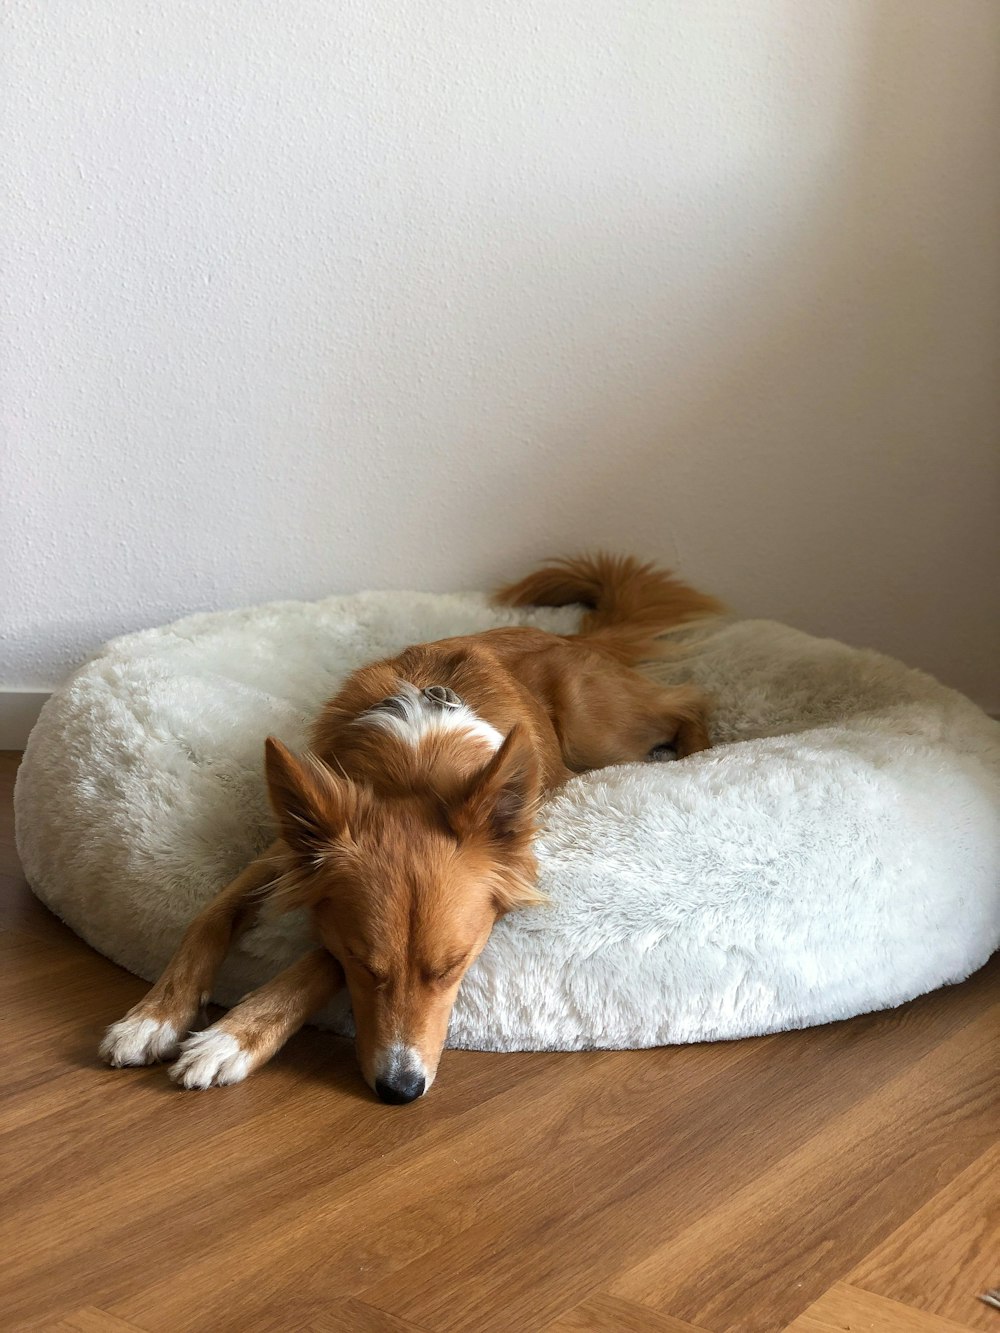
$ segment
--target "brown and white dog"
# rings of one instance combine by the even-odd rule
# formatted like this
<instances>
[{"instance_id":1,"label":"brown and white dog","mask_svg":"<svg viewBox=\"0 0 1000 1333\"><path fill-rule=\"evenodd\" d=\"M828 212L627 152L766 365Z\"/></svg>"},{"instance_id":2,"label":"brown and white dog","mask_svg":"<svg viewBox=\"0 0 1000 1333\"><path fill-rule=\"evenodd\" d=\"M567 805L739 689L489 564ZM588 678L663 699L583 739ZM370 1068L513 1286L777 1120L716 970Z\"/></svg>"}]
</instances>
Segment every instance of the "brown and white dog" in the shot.
<instances>
[{"instance_id":1,"label":"brown and white dog","mask_svg":"<svg viewBox=\"0 0 1000 1333\"><path fill-rule=\"evenodd\" d=\"M235 1083L269 1059L301 1024L346 984L350 992L362 1074L383 1101L404 1104L424 1094L434 1079L458 987L502 914L539 903L533 845L539 800L576 773L648 757L657 747L672 746L680 758L708 748L707 703L696 687L661 688L631 668L664 652L655 635L720 609L715 600L634 559L599 555L554 563L501 591L496 600L510 606L583 604L590 608L575 637L511 627L417 646L356 671L318 716L309 753L297 757L274 738L266 743L266 775L280 837L196 918L156 986L104 1038L100 1054L116 1067L174 1059L171 1076L185 1088ZM211 1028L185 1037L211 991L213 978L234 938L251 926L264 905L310 908L320 946L239 1003Z\"/></svg>"}]
</instances>

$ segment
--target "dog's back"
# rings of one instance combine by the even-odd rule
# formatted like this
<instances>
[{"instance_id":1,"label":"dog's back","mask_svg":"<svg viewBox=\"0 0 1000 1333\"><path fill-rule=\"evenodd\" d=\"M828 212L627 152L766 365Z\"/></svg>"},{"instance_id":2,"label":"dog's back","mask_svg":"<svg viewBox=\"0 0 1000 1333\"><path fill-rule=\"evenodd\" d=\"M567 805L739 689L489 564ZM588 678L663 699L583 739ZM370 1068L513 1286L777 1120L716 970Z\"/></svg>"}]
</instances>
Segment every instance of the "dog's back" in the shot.
<instances>
[{"instance_id":1,"label":"dog's back","mask_svg":"<svg viewBox=\"0 0 1000 1333\"><path fill-rule=\"evenodd\" d=\"M538 764L541 788L552 788L574 772L640 756L671 739L702 708L693 691L672 691L669 713L664 717L664 693L628 667L664 652L656 636L673 627L720 611L720 603L669 574L632 558L600 554L555 562L497 592L496 602L508 606L580 604L587 608L577 634L566 636L531 628L501 628L410 647L397 656L356 671L323 710L313 731L313 749L318 755L376 786L405 784L406 767L413 768L413 781L427 781L431 760L439 782L441 763L462 766L456 733L498 740L517 726L527 733ZM441 689L458 696L459 706L443 706L434 694Z\"/></svg>"}]
</instances>

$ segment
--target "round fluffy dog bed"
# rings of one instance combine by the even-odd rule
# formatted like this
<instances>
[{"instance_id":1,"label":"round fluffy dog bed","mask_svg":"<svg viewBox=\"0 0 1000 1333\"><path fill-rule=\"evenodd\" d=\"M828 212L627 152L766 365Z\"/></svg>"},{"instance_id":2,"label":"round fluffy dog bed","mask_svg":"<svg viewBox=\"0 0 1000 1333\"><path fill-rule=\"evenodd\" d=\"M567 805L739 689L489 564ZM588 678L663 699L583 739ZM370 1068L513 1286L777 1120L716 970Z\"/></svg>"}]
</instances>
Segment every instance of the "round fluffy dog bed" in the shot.
<instances>
[{"instance_id":1,"label":"round fluffy dog bed","mask_svg":"<svg viewBox=\"0 0 1000 1333\"><path fill-rule=\"evenodd\" d=\"M892 660L768 622L718 620L674 634L679 656L656 674L667 682L694 678L715 697L715 749L682 762L630 764L575 778L546 805L540 842L541 884L552 904L506 917L461 987L448 1044L494 1050L641 1046L737 1037L814 1024L896 1004L978 969L1000 942L1000 728L964 697ZM34 892L93 946L144 978L154 979L198 909L272 837L262 771L263 738L270 732L299 747L315 712L351 669L413 643L515 622L566 631L576 626L573 611L499 611L480 596L394 593L268 605L247 611L202 615L113 641L48 701L29 742L15 791L18 850ZM307 948L305 922L291 915L256 928L233 952L215 996L229 1004ZM321 1018L349 1033L347 1002Z\"/></svg>"}]
</instances>

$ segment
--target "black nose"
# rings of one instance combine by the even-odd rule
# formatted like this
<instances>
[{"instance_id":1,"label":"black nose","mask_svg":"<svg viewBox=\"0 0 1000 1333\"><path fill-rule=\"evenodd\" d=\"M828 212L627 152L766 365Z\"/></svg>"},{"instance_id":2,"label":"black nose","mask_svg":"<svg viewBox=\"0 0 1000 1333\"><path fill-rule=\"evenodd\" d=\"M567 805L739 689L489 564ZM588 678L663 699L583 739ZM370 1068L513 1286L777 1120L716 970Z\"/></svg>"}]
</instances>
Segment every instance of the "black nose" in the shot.
<instances>
[{"instance_id":1,"label":"black nose","mask_svg":"<svg viewBox=\"0 0 1000 1333\"><path fill-rule=\"evenodd\" d=\"M425 1092L426 1082L424 1076L403 1074L391 1083L381 1079L376 1079L375 1086L376 1093L382 1102L389 1104L406 1104L420 1097Z\"/></svg>"}]
</instances>

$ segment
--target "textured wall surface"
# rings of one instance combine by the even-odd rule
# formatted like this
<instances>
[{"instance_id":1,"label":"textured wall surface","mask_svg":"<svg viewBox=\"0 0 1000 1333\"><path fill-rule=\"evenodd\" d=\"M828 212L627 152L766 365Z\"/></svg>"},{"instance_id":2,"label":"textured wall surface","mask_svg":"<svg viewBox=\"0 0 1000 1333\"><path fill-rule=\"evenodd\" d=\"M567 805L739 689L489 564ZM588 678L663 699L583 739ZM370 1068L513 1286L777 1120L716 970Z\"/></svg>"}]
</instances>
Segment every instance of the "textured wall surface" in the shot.
<instances>
[{"instance_id":1,"label":"textured wall surface","mask_svg":"<svg viewBox=\"0 0 1000 1333\"><path fill-rule=\"evenodd\" d=\"M694 0L609 7L603 0L336 0L245 6L234 0L50 0L42 5L11 3L0 61L7 86L3 402L7 422L0 503L0 686L49 685L107 636L198 609L388 585L441 589L484 586L548 553L603 543L672 562L739 608L892 652L999 708L997 373L1000 350L1000 153L997 142L1000 5L992 0Z\"/></svg>"}]
</instances>

